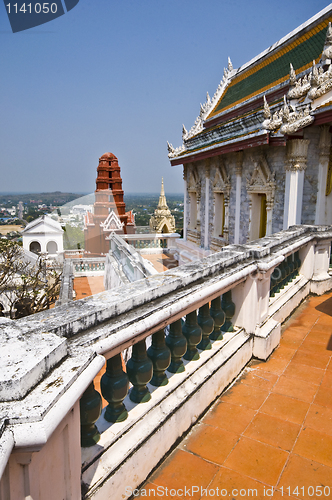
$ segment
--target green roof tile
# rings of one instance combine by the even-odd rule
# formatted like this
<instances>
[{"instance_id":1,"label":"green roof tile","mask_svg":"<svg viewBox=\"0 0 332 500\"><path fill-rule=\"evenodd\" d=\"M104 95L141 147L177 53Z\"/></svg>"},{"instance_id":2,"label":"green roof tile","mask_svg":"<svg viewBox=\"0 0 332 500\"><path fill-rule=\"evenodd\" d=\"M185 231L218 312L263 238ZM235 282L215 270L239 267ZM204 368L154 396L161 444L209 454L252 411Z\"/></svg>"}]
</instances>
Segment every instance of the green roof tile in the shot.
<instances>
[{"instance_id":1,"label":"green roof tile","mask_svg":"<svg viewBox=\"0 0 332 500\"><path fill-rule=\"evenodd\" d=\"M234 84L230 84L221 100L210 116L213 116L228 107L235 104L247 97L257 94L263 89L267 87L273 86L273 83L288 76L291 62L295 70L302 68L307 65L311 64L314 59L318 59L322 52L326 36L327 26L324 28L317 32L313 29L310 33L310 38L304 40L299 44L279 57L275 59L275 55L270 56L271 60L268 64L251 74L250 73L251 67L248 71L248 76L244 78L237 82L235 77ZM293 45L292 43L286 48L282 49L282 53Z\"/></svg>"}]
</instances>

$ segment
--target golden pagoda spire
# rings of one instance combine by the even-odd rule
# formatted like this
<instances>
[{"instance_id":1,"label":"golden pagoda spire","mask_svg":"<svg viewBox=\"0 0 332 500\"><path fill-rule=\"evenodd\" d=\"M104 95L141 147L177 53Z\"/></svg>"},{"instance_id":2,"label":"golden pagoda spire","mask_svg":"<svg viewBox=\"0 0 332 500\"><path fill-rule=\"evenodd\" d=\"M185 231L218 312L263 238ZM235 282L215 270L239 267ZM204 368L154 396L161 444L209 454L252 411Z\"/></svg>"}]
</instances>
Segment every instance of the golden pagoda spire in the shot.
<instances>
[{"instance_id":1,"label":"golden pagoda spire","mask_svg":"<svg viewBox=\"0 0 332 500\"><path fill-rule=\"evenodd\" d=\"M163 177L162 179L161 186L161 190L159 198L158 206L155 210L154 215L150 219L150 227L153 232L161 233L162 232L172 233L175 232L175 221L167 204L164 187Z\"/></svg>"}]
</instances>

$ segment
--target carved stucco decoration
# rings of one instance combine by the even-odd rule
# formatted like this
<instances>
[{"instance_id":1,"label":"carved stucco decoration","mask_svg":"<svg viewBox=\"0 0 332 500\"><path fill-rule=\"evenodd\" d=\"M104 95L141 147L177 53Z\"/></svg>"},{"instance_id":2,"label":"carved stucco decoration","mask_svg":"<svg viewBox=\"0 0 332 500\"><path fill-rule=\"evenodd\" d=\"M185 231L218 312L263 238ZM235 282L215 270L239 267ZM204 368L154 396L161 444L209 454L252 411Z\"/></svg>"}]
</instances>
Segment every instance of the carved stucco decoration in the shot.
<instances>
[{"instance_id":1,"label":"carved stucco decoration","mask_svg":"<svg viewBox=\"0 0 332 500\"><path fill-rule=\"evenodd\" d=\"M201 191L201 184L199 176L195 167L191 167L189 173L188 186L187 188L188 192L193 192L197 194L197 199L199 200L200 199Z\"/></svg>"},{"instance_id":2,"label":"carved stucco decoration","mask_svg":"<svg viewBox=\"0 0 332 500\"><path fill-rule=\"evenodd\" d=\"M316 99L320 97L325 94L332 89L332 67L331 63L325 73L321 66L318 70L315 64L312 71L311 85L311 89L308 93L308 98L312 100Z\"/></svg>"},{"instance_id":3,"label":"carved stucco decoration","mask_svg":"<svg viewBox=\"0 0 332 500\"><path fill-rule=\"evenodd\" d=\"M225 204L229 204L230 193L231 187L230 178L227 174L226 169L224 164L221 160L217 166L216 171L212 185L212 189L214 193L223 193L224 197Z\"/></svg>"},{"instance_id":4,"label":"carved stucco decoration","mask_svg":"<svg viewBox=\"0 0 332 500\"><path fill-rule=\"evenodd\" d=\"M289 91L287 95L288 98L291 99L295 98L299 98L307 94L311 87L311 77L312 73L309 73L309 75L304 75L303 78L299 78L295 83L295 84Z\"/></svg>"},{"instance_id":5,"label":"carved stucco decoration","mask_svg":"<svg viewBox=\"0 0 332 500\"><path fill-rule=\"evenodd\" d=\"M331 22L329 22L326 39L321 59L322 64L330 63L332 58L332 33Z\"/></svg>"},{"instance_id":6,"label":"carved stucco decoration","mask_svg":"<svg viewBox=\"0 0 332 500\"><path fill-rule=\"evenodd\" d=\"M272 115L269 108L264 95L264 114L266 118L263 123L262 128L273 131L279 131L282 135L291 134L309 125L314 121L314 117L310 113L310 104L303 106L303 104L299 105L299 109L296 111L296 106L292 105L289 106L284 95L284 105Z\"/></svg>"},{"instance_id":7,"label":"carved stucco decoration","mask_svg":"<svg viewBox=\"0 0 332 500\"><path fill-rule=\"evenodd\" d=\"M286 151L287 152L286 156L286 160L285 169L288 170L305 170L306 168L308 147L310 141L303 139L294 139L287 142Z\"/></svg>"},{"instance_id":8,"label":"carved stucco decoration","mask_svg":"<svg viewBox=\"0 0 332 500\"><path fill-rule=\"evenodd\" d=\"M268 210L272 208L274 201L274 197L276 184L275 179L275 173L271 171L271 170L264 155L261 155L257 157L251 157L251 160L254 166L253 172L250 178L247 178L247 190L248 194L257 194L259 193L266 194L266 201Z\"/></svg>"},{"instance_id":9,"label":"carved stucco decoration","mask_svg":"<svg viewBox=\"0 0 332 500\"><path fill-rule=\"evenodd\" d=\"M100 224L104 231L108 232L109 231L113 231L122 230L124 225L124 224L113 210L112 210L104 222Z\"/></svg>"},{"instance_id":10,"label":"carved stucco decoration","mask_svg":"<svg viewBox=\"0 0 332 500\"><path fill-rule=\"evenodd\" d=\"M265 120L262 124L262 128L273 132L277 131L282 134L292 134L309 125L314 121L314 117L309 113L322 103L315 101L320 97L326 95L326 103L331 101L332 97L326 94L332 90L332 32L331 23L329 23L322 56L318 66L317 66L314 60L311 71L301 77L297 77L293 65L290 63L290 70L289 79L290 89L287 94L288 104L284 96L284 106L274 112L273 117L264 95L264 116Z\"/></svg>"},{"instance_id":11,"label":"carved stucco decoration","mask_svg":"<svg viewBox=\"0 0 332 500\"><path fill-rule=\"evenodd\" d=\"M283 134L291 134L309 125L314 121L314 117L310 115L310 108L308 104L304 109L300 109L299 111L293 110L295 111L291 112L285 100L285 104L283 110L283 124L280 128L280 132Z\"/></svg>"},{"instance_id":12,"label":"carved stucco decoration","mask_svg":"<svg viewBox=\"0 0 332 500\"><path fill-rule=\"evenodd\" d=\"M181 152L185 151L185 146L183 145L177 148L174 148L172 144L170 144L167 140L168 157L171 158L178 156Z\"/></svg>"},{"instance_id":13,"label":"carved stucco decoration","mask_svg":"<svg viewBox=\"0 0 332 500\"><path fill-rule=\"evenodd\" d=\"M265 119L262 125L263 128L267 130L275 131L275 130L279 129L282 124L283 111L282 108L278 111L277 111L272 115L266 99L265 95L263 96L264 104L264 115Z\"/></svg>"}]
</instances>

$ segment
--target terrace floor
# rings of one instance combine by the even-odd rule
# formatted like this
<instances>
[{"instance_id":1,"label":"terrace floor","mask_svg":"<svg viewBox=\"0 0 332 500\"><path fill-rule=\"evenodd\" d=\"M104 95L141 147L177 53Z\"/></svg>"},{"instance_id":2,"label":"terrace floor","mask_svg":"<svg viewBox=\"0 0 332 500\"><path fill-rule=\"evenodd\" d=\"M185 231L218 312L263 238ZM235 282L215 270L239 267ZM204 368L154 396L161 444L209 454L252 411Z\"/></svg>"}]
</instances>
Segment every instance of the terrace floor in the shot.
<instances>
[{"instance_id":1,"label":"terrace floor","mask_svg":"<svg viewBox=\"0 0 332 500\"><path fill-rule=\"evenodd\" d=\"M173 258L172 256L164 254L165 253L155 253L153 254L143 254L142 257L150 262L159 273L178 266L178 261Z\"/></svg>"},{"instance_id":2,"label":"terrace floor","mask_svg":"<svg viewBox=\"0 0 332 500\"><path fill-rule=\"evenodd\" d=\"M84 276L82 277L74 277L74 288L76 295L75 300L77 300L105 291L103 280L103 276L92 276L88 277Z\"/></svg>"},{"instance_id":3,"label":"terrace floor","mask_svg":"<svg viewBox=\"0 0 332 500\"><path fill-rule=\"evenodd\" d=\"M228 498L287 499L332 498L332 293L309 298L284 326L280 345L266 362L252 361L233 385L219 397L214 404L166 459L152 474L132 498L158 498L189 499Z\"/></svg>"}]
</instances>

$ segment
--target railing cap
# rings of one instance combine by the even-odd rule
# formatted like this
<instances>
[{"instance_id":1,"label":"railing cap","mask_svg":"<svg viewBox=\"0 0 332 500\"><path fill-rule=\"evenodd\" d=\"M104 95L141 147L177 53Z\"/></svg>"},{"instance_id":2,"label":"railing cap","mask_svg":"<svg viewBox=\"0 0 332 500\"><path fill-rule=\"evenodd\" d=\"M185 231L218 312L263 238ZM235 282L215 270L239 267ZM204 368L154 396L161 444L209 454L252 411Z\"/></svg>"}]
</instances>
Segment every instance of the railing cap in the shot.
<instances>
[{"instance_id":1,"label":"railing cap","mask_svg":"<svg viewBox=\"0 0 332 500\"><path fill-rule=\"evenodd\" d=\"M29 391L34 386L59 362L66 356L67 352L66 340L54 334L37 332L33 333L24 333L14 321L2 319L0 323L0 350L1 354L0 375L0 401L10 401L23 398Z\"/></svg>"}]
</instances>

